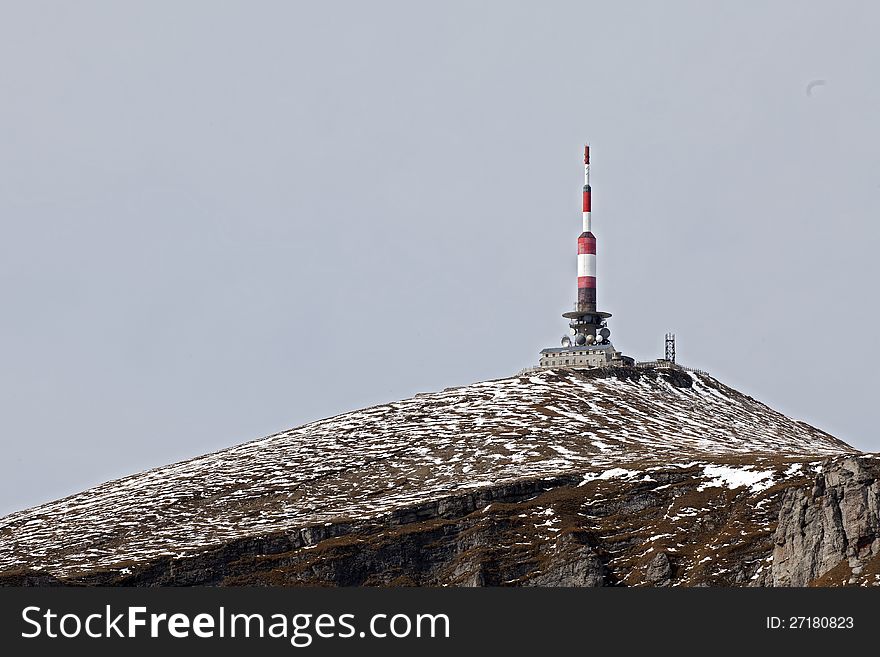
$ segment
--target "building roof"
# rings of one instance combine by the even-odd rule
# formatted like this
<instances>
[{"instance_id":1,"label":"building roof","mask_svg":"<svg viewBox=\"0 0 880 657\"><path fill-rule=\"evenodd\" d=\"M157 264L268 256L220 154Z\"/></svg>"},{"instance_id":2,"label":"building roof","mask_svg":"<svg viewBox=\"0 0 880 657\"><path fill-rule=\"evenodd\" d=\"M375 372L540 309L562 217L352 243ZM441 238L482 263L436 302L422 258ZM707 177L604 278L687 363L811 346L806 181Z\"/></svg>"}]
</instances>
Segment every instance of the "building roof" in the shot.
<instances>
[{"instance_id":1,"label":"building roof","mask_svg":"<svg viewBox=\"0 0 880 657\"><path fill-rule=\"evenodd\" d=\"M613 344L609 343L604 345L591 345L566 347L546 348L540 351L541 354L583 353L603 351L614 350Z\"/></svg>"}]
</instances>

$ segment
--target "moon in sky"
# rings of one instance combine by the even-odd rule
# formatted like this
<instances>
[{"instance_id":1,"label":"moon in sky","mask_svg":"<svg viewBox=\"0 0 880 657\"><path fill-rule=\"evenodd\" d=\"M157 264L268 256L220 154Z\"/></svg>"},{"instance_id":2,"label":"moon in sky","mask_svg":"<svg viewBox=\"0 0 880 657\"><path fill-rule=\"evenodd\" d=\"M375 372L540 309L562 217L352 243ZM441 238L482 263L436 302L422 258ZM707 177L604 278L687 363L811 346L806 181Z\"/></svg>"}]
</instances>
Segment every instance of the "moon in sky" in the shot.
<instances>
[{"instance_id":1,"label":"moon in sky","mask_svg":"<svg viewBox=\"0 0 880 657\"><path fill-rule=\"evenodd\" d=\"M822 79L817 79L809 82L806 87L806 96L813 96L813 90L815 87L824 86L826 85L826 81Z\"/></svg>"}]
</instances>

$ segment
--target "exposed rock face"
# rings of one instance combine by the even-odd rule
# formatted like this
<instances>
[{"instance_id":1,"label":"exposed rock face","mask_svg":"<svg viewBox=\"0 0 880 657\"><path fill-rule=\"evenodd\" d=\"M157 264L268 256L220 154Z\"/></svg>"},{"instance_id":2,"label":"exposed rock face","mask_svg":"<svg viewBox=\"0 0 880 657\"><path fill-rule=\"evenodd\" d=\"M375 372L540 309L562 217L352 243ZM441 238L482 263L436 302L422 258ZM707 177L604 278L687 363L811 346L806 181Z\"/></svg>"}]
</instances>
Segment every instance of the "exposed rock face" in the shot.
<instances>
[{"instance_id":1,"label":"exposed rock face","mask_svg":"<svg viewBox=\"0 0 880 657\"><path fill-rule=\"evenodd\" d=\"M790 488L785 494L781 507L773 555L773 584L779 586L802 586L810 584L873 584L880 579L878 558L880 553L880 462L877 458L852 456L829 461L823 471L817 475L812 486ZM824 575L824 581L816 581Z\"/></svg>"},{"instance_id":2,"label":"exposed rock face","mask_svg":"<svg viewBox=\"0 0 880 657\"><path fill-rule=\"evenodd\" d=\"M182 585L731 586L875 583L879 551L877 474L879 461L810 426L792 420L703 374L634 369L581 372L554 370L451 389L346 414L212 454L104 484L75 496L0 518L0 585L56 584Z\"/></svg>"},{"instance_id":3,"label":"exposed rock face","mask_svg":"<svg viewBox=\"0 0 880 657\"><path fill-rule=\"evenodd\" d=\"M669 583L672 577L672 566L668 554L660 550L650 561L645 569L645 579L646 583L659 586Z\"/></svg>"}]
</instances>

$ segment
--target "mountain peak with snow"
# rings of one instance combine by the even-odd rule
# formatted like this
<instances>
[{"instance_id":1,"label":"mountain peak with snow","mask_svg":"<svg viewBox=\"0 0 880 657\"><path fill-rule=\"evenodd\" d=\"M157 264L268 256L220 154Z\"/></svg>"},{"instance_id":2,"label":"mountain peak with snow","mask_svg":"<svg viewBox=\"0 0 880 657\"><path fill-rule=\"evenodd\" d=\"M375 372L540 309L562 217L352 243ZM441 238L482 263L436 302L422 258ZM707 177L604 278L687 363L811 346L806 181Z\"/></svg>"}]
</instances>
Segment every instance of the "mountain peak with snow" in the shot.
<instances>
[{"instance_id":1,"label":"mountain peak with snow","mask_svg":"<svg viewBox=\"0 0 880 657\"><path fill-rule=\"evenodd\" d=\"M593 495L617 485L617 492L692 482L692 495L758 496L784 492L787 482L802 482L821 473L825 461L859 454L854 448L820 430L787 417L703 373L690 373L678 368L625 368L585 370L549 369L452 388L338 415L247 443L96 486L92 489L0 519L0 574L39 573L59 581L103 583L223 583L230 571L228 557L215 557L234 546L237 557L284 553L299 564L313 550L359 533L378 541L389 525L415 530L430 521L469 517L483 501L514 505L561 487L574 496ZM462 583L435 571L430 580L407 574L413 583ZM344 583L389 583L367 568L363 578ZM247 567L227 583L250 583ZM590 583L539 579L533 583ZM762 518L765 534L775 518ZM204 566L207 553L220 560ZM484 572L475 583L492 583ZM155 582L144 573L163 572ZM180 581L181 572L200 572ZM561 534L549 533L547 540L558 541Z\"/></svg>"}]
</instances>

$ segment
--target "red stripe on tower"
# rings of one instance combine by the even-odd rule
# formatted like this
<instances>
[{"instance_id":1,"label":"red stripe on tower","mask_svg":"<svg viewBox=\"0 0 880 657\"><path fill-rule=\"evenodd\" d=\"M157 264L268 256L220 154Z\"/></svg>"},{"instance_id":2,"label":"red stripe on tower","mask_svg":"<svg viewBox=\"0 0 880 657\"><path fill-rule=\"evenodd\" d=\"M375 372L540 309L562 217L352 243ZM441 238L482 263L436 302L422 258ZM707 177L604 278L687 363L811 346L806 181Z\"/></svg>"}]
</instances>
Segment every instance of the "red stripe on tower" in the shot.
<instances>
[{"instance_id":1,"label":"red stripe on tower","mask_svg":"<svg viewBox=\"0 0 880 657\"><path fill-rule=\"evenodd\" d=\"M578 239L578 254L596 254L596 238L590 233L583 233Z\"/></svg>"}]
</instances>

